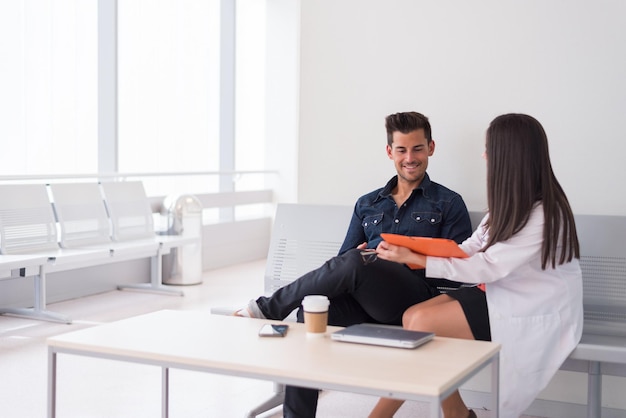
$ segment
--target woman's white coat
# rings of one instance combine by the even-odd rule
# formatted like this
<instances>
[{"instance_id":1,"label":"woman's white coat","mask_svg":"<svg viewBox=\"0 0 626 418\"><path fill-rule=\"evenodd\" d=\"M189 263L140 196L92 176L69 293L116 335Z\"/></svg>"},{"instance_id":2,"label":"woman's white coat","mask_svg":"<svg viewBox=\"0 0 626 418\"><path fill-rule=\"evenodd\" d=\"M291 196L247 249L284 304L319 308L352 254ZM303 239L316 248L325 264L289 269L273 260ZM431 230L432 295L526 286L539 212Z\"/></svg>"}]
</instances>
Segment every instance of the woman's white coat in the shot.
<instances>
[{"instance_id":1,"label":"woman's white coat","mask_svg":"<svg viewBox=\"0 0 626 418\"><path fill-rule=\"evenodd\" d=\"M578 260L541 270L541 250L544 220L543 207L539 204L533 209L527 225L507 241L495 244L484 252L478 251L486 244L487 236L484 226L487 215L473 234L460 247L471 256L465 259L455 259L432 257L427 258L426 276L444 278L467 283L485 283L492 341L502 344L500 359L500 400L501 418L519 417L551 379L581 338L583 321L582 288L582 276Z\"/></svg>"}]
</instances>

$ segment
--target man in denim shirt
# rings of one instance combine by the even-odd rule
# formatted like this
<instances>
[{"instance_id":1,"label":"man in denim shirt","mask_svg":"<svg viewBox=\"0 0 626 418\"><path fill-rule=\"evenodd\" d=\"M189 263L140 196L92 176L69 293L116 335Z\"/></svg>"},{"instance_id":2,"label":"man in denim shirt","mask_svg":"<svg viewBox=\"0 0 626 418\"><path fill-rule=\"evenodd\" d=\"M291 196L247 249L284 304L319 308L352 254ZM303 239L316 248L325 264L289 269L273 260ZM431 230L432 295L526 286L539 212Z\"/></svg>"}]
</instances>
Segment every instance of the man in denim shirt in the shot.
<instances>
[{"instance_id":1,"label":"man in denim shirt","mask_svg":"<svg viewBox=\"0 0 626 418\"><path fill-rule=\"evenodd\" d=\"M439 294L438 287L459 286L443 280L425 280L424 270L412 270L405 265L377 259L375 249L380 241L382 232L414 236L448 238L460 243L472 234L471 223L466 206L460 195L443 186L431 181L426 172L429 158L434 153L435 143L432 139L429 121L425 116L416 112L391 114L386 119L387 141L387 155L394 163L397 173L384 187L367 194L358 199L344 242L338 254L323 265L276 291L273 295L252 300L247 307L238 311L236 315L282 320L299 307L304 296L311 294L327 295L330 300L329 325L345 326L365 322L401 325L403 312L409 307ZM283 412L285 417L315 417L318 390L286 386ZM298 312L298 321L303 322L301 308Z\"/></svg>"}]
</instances>

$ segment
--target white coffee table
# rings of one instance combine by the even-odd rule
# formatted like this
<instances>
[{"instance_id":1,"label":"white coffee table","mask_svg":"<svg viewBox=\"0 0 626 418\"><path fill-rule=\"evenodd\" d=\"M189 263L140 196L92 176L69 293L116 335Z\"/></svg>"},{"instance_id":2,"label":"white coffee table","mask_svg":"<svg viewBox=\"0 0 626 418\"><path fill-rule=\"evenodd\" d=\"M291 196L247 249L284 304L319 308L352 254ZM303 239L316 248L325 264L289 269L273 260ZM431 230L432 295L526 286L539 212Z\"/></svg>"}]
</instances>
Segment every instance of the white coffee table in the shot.
<instances>
[{"instance_id":1,"label":"white coffee table","mask_svg":"<svg viewBox=\"0 0 626 418\"><path fill-rule=\"evenodd\" d=\"M173 311L165 310L53 337L47 340L49 353L48 390L48 417L53 418L56 413L56 388L57 355L63 353L155 365L162 368L162 417L168 417L168 368L176 368L259 379L292 385L419 401L431 402L431 417L441 417L440 402L484 367L491 365L492 371L493 416L498 417L499 371L499 344L486 342L435 337L432 341L414 350L380 347L332 341L329 337L313 339L307 338L302 324L290 323L290 330L285 338L260 338L257 333L262 324L272 321L224 316L195 311ZM340 328L330 326L329 333Z\"/></svg>"}]
</instances>

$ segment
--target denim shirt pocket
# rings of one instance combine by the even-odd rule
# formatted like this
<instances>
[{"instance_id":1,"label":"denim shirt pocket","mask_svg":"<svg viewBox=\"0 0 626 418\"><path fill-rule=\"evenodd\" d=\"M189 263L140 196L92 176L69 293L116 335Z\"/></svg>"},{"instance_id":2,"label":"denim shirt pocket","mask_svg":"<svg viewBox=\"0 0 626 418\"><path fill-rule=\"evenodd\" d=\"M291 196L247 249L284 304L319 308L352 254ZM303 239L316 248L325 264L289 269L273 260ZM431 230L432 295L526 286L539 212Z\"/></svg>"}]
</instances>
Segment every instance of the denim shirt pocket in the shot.
<instances>
[{"instance_id":1,"label":"denim shirt pocket","mask_svg":"<svg viewBox=\"0 0 626 418\"><path fill-rule=\"evenodd\" d=\"M431 225L435 226L441 223L442 219L442 214L437 212L413 212L411 215L412 219L419 223L427 223Z\"/></svg>"},{"instance_id":2,"label":"denim shirt pocket","mask_svg":"<svg viewBox=\"0 0 626 418\"><path fill-rule=\"evenodd\" d=\"M380 213L380 214L371 215L364 218L362 222L362 226L366 234L371 233L372 230L379 229L382 224L383 214L384 213Z\"/></svg>"}]
</instances>

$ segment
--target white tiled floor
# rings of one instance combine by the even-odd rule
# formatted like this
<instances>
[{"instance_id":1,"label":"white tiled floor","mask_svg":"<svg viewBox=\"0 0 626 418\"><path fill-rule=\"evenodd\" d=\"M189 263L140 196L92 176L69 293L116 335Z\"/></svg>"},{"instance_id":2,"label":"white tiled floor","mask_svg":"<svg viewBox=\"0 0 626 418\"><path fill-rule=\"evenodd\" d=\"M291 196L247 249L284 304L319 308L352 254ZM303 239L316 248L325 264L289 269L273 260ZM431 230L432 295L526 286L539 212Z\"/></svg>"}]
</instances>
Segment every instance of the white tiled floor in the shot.
<instances>
[{"instance_id":1,"label":"white tiled floor","mask_svg":"<svg viewBox=\"0 0 626 418\"><path fill-rule=\"evenodd\" d=\"M261 260L232 268L205 272L203 284L181 287L186 295L182 297L132 291L117 291L49 305L50 309L70 316L74 321L72 325L59 324L0 315L0 418L37 418L46 416L46 403L47 353L45 343L47 337L95 325L162 309L197 310L208 315L212 306L237 306L262 293L265 261ZM155 367L65 355L59 355L58 417L160 417L160 370ZM171 417L243 417L249 409L264 400L272 391L272 383L231 377L214 376L205 373L171 370ZM203 330L189 330L196 333Z\"/></svg>"},{"instance_id":2,"label":"white tiled floor","mask_svg":"<svg viewBox=\"0 0 626 418\"><path fill-rule=\"evenodd\" d=\"M0 418L37 418L46 416L47 378L47 355L45 339L51 336L162 309L196 310L201 314L210 314L210 308L218 306L238 306L263 293L263 277L265 259L233 267L205 272L203 284L183 287L185 297L170 296L132 291L117 291L49 305L52 310L68 315L75 320L72 325L58 324L0 315ZM160 368L149 366L60 354L58 362L57 416L62 418L160 417ZM272 393L273 383L181 370L171 370L170 401L170 416L174 418L244 417L250 409L266 399ZM372 397L329 392L322 395L318 412L319 417L364 417L375 401ZM399 411L398 417L426 417L420 404L408 404ZM262 415L267 418L281 417L279 408ZM489 417L489 412L477 411L480 417Z\"/></svg>"}]
</instances>

